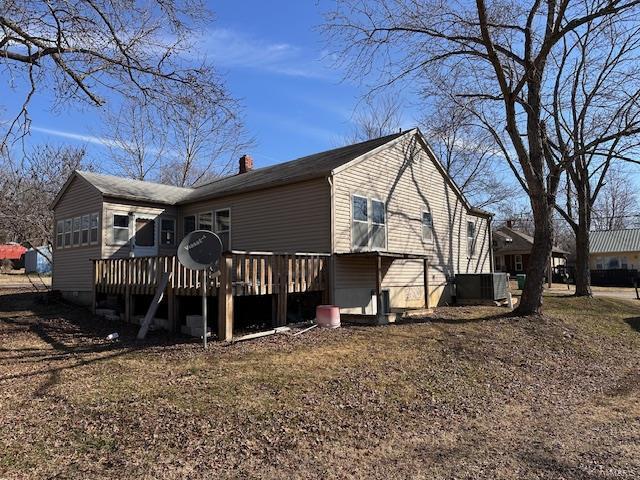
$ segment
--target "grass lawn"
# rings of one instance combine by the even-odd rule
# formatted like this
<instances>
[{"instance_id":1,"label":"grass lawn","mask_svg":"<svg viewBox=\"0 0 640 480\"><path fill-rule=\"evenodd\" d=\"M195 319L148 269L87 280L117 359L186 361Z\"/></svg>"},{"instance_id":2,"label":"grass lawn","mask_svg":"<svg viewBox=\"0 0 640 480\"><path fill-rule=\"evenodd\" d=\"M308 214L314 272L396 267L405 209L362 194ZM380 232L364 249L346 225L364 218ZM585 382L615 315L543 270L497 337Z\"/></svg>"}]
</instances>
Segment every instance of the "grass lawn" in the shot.
<instances>
[{"instance_id":1,"label":"grass lawn","mask_svg":"<svg viewBox=\"0 0 640 480\"><path fill-rule=\"evenodd\" d=\"M545 317L517 319L506 317L504 309L488 307L441 308L432 317L409 324L379 327L351 327L330 331L316 329L295 338L285 335L226 346L215 344L204 354L198 344L157 334L147 342L136 342L133 327L100 322L79 308L35 302L33 293L0 290L0 478L208 478L311 478L602 479L640 479L640 302L617 299L578 299L553 296L545 298ZM119 330L122 342L107 342L105 335Z\"/></svg>"}]
</instances>

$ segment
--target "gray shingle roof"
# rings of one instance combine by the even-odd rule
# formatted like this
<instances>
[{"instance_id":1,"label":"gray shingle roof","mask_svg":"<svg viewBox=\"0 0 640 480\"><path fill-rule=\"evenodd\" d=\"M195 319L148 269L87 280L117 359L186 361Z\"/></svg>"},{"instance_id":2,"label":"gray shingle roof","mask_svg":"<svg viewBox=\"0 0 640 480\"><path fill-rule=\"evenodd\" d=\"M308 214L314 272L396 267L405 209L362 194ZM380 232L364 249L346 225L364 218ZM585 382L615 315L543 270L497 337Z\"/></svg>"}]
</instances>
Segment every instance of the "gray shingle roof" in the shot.
<instances>
[{"instance_id":1,"label":"gray shingle roof","mask_svg":"<svg viewBox=\"0 0 640 480\"><path fill-rule=\"evenodd\" d=\"M594 231L590 233L590 253L606 253L629 252L640 252L640 229L625 229L627 230Z\"/></svg>"},{"instance_id":2,"label":"gray shingle roof","mask_svg":"<svg viewBox=\"0 0 640 480\"><path fill-rule=\"evenodd\" d=\"M282 163L236 175L225 177L193 189L180 203L184 203L213 198L262 188L321 177L328 174L334 169L407 133L402 132L318 153Z\"/></svg>"},{"instance_id":3,"label":"gray shingle roof","mask_svg":"<svg viewBox=\"0 0 640 480\"><path fill-rule=\"evenodd\" d=\"M533 245L534 239L529 235L505 226L503 226L492 233L503 238L511 238L511 242L500 248L496 248L494 252L496 254L507 254L514 253L529 252ZM553 245L552 251L553 253L564 254L570 253L561 248Z\"/></svg>"},{"instance_id":4,"label":"gray shingle roof","mask_svg":"<svg viewBox=\"0 0 640 480\"><path fill-rule=\"evenodd\" d=\"M194 190L190 188L184 188L161 184L124 178L84 171L76 171L78 175L86 180L99 190L103 195L134 200L144 201L169 205L174 205L184 198Z\"/></svg>"}]
</instances>

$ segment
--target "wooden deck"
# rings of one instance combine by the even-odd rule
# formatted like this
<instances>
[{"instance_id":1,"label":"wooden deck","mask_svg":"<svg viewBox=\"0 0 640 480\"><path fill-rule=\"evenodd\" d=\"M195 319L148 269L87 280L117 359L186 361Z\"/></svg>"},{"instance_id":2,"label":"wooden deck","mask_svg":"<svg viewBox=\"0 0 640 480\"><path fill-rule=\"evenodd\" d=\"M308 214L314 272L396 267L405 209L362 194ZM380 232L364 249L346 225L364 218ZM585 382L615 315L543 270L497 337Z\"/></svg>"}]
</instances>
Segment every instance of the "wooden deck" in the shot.
<instances>
[{"instance_id":1,"label":"wooden deck","mask_svg":"<svg viewBox=\"0 0 640 480\"><path fill-rule=\"evenodd\" d=\"M205 288L208 296L223 296L224 300L218 302L218 318L224 318L225 322L219 322L218 337L229 340L232 336L233 320L233 297L255 295L273 295L277 302L276 318L278 326L286 324L287 295L294 293L323 292L326 299L329 282L329 254L309 253L283 253L234 251L224 254L220 261L220 274L214 278L209 272ZM114 259L93 259L94 281L94 299L97 294L123 295L125 299L125 317L130 318L130 302L132 295L153 295L164 273L170 274L166 294L169 305L170 323L175 321L175 297L202 295L203 272L191 270L181 265L175 256L158 256Z\"/></svg>"}]
</instances>

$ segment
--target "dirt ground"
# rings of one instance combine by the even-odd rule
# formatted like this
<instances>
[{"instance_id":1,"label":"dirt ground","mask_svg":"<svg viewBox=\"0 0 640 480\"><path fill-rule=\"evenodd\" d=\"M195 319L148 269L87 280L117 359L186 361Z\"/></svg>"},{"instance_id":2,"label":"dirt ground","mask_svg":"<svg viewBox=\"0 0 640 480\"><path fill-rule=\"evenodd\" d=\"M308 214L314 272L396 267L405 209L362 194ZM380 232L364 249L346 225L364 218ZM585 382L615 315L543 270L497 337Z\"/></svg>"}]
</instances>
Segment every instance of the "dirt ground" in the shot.
<instances>
[{"instance_id":1,"label":"dirt ground","mask_svg":"<svg viewBox=\"0 0 640 480\"><path fill-rule=\"evenodd\" d=\"M17 270L8 272L0 272L0 288L6 289L7 288L20 288L25 287L36 288L39 290L43 290L51 285L51 275L41 275L33 274L27 275L24 273L24 269Z\"/></svg>"},{"instance_id":2,"label":"dirt ground","mask_svg":"<svg viewBox=\"0 0 640 480\"><path fill-rule=\"evenodd\" d=\"M297 337L282 335L238 344L213 344L207 354L193 341L156 334L147 342L137 342L132 327L93 319L86 311L59 303L47 303L29 290L0 290L0 478L114 478L265 478L564 479L638 479L640 470L640 303L610 298L580 299L551 296L545 299L545 317L514 319L503 309L488 307L439 308L432 317L405 324L375 327L348 327L330 331L316 329ZM120 342L109 342L104 337L115 330L121 334Z\"/></svg>"}]
</instances>

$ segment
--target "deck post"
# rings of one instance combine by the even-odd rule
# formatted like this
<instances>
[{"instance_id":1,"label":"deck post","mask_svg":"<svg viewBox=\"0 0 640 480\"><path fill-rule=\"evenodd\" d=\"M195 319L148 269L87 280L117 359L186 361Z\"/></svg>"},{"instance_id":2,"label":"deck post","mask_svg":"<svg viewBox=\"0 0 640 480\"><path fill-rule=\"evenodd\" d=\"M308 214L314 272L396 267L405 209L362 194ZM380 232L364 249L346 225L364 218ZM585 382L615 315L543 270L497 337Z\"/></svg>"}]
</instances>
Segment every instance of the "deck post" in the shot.
<instances>
[{"instance_id":1,"label":"deck post","mask_svg":"<svg viewBox=\"0 0 640 480\"><path fill-rule=\"evenodd\" d=\"M382 302L382 257L378 254L376 257L376 285L375 289L376 299L376 304L377 308L376 313L377 320L379 323L383 323L384 317Z\"/></svg>"},{"instance_id":2,"label":"deck post","mask_svg":"<svg viewBox=\"0 0 640 480\"><path fill-rule=\"evenodd\" d=\"M168 316L168 320L170 327L170 331L175 333L177 329L176 328L176 312L175 289L174 287L175 283L175 269L176 257L172 256L169 260L168 270L170 274L170 278L168 286L167 299Z\"/></svg>"},{"instance_id":3,"label":"deck post","mask_svg":"<svg viewBox=\"0 0 640 480\"><path fill-rule=\"evenodd\" d=\"M223 341L228 341L232 340L233 334L233 310L232 273L233 259L231 255L226 253L221 257L220 264L221 273L220 278L220 284L218 294L218 340Z\"/></svg>"},{"instance_id":4,"label":"deck post","mask_svg":"<svg viewBox=\"0 0 640 480\"><path fill-rule=\"evenodd\" d=\"M278 293L277 297L278 307L277 325L282 326L286 325L287 319L287 300L290 277L289 260L285 254L284 256L279 256L278 261Z\"/></svg>"},{"instance_id":5,"label":"deck post","mask_svg":"<svg viewBox=\"0 0 640 480\"><path fill-rule=\"evenodd\" d=\"M97 290L97 284L98 280L97 273L97 264L98 260L92 260L92 271L93 285L92 290L91 307L91 311L94 316L96 312Z\"/></svg>"},{"instance_id":6,"label":"deck post","mask_svg":"<svg viewBox=\"0 0 640 480\"><path fill-rule=\"evenodd\" d=\"M423 258L423 280L424 284L425 304L425 308L428 309L430 308L429 281L429 277L428 272L429 262L427 258Z\"/></svg>"},{"instance_id":7,"label":"deck post","mask_svg":"<svg viewBox=\"0 0 640 480\"><path fill-rule=\"evenodd\" d=\"M131 262L126 262L126 273L125 298L125 322L131 322L132 312L132 296L131 292L132 274L132 267Z\"/></svg>"}]
</instances>

